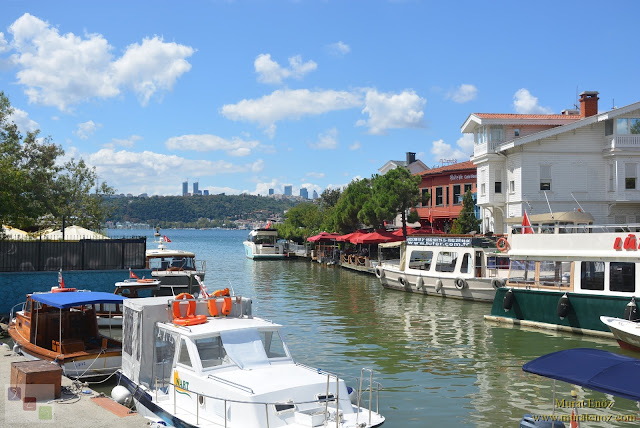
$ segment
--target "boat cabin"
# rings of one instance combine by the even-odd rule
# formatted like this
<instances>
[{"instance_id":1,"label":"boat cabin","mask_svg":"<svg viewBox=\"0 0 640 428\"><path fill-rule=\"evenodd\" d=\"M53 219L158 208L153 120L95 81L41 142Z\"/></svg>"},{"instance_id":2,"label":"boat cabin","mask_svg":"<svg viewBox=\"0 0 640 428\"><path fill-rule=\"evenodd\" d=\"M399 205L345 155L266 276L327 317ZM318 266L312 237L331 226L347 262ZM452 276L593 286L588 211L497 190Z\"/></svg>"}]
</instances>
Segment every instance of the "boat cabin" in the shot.
<instances>
[{"instance_id":1,"label":"boat cabin","mask_svg":"<svg viewBox=\"0 0 640 428\"><path fill-rule=\"evenodd\" d=\"M257 245L261 245L265 247L270 246L275 246L277 239L278 233L276 229L255 229L250 232L248 236L247 241L252 242Z\"/></svg>"}]
</instances>

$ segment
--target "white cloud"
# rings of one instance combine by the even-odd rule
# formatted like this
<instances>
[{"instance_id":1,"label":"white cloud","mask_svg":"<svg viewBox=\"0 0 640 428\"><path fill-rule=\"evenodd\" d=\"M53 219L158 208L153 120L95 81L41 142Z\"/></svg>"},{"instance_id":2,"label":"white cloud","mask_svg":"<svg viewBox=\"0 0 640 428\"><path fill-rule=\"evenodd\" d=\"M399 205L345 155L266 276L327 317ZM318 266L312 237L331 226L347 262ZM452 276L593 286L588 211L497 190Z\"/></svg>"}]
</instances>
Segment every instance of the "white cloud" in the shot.
<instances>
[{"instance_id":1,"label":"white cloud","mask_svg":"<svg viewBox=\"0 0 640 428\"><path fill-rule=\"evenodd\" d=\"M153 95L165 90L170 90L178 77L189 70L191 66L185 59L195 53L193 48L173 43L164 43L161 38L144 39L142 43L129 45L122 56L114 61L113 48L101 34L86 34L82 37L69 33L61 35L56 28L34 16L26 13L9 27L9 32L14 38L8 43L15 52L10 59L20 69L17 73L18 82L25 87L25 92L31 103L54 106L63 111L69 110L70 106L95 98L110 98L120 95L122 88L132 88L142 104L146 104Z\"/></svg>"},{"instance_id":2,"label":"white cloud","mask_svg":"<svg viewBox=\"0 0 640 428\"><path fill-rule=\"evenodd\" d=\"M338 139L337 141L338 134L338 130L335 128L331 128L324 133L318 134L318 141L313 143L309 143L309 147L313 149L322 150L327 150L336 149L338 145Z\"/></svg>"},{"instance_id":3,"label":"white cloud","mask_svg":"<svg viewBox=\"0 0 640 428\"><path fill-rule=\"evenodd\" d=\"M169 138L165 143L166 147L171 150L190 150L203 152L210 151L225 151L228 155L238 157L250 155L252 149L259 147L259 141L246 141L236 137L228 140L218 136L209 134L201 134L199 135L185 135Z\"/></svg>"},{"instance_id":4,"label":"white cloud","mask_svg":"<svg viewBox=\"0 0 640 428\"><path fill-rule=\"evenodd\" d=\"M432 145L431 152L436 159L455 159L459 162L461 162L469 160L469 155L459 149L454 149L451 145L446 143L441 139L433 142Z\"/></svg>"},{"instance_id":5,"label":"white cloud","mask_svg":"<svg viewBox=\"0 0 640 428\"><path fill-rule=\"evenodd\" d=\"M451 92L447 94L446 98L452 100L457 103L465 103L469 101L474 100L477 96L477 89L474 85L468 84L461 84L456 90Z\"/></svg>"},{"instance_id":6,"label":"white cloud","mask_svg":"<svg viewBox=\"0 0 640 428\"><path fill-rule=\"evenodd\" d=\"M81 139L85 140L89 138L89 136L93 135L97 129L99 129L102 125L98 123L95 123L91 120L83 123L79 123L77 126L79 127L73 133Z\"/></svg>"},{"instance_id":7,"label":"white cloud","mask_svg":"<svg viewBox=\"0 0 640 428\"><path fill-rule=\"evenodd\" d=\"M361 143L359 141L355 141L352 145L349 146L349 150L353 151L361 148Z\"/></svg>"},{"instance_id":8,"label":"white cloud","mask_svg":"<svg viewBox=\"0 0 640 428\"><path fill-rule=\"evenodd\" d=\"M350 46L346 44L341 41L338 41L338 42L328 45L327 48L330 54L336 56L343 56L351 52Z\"/></svg>"},{"instance_id":9,"label":"white cloud","mask_svg":"<svg viewBox=\"0 0 640 428\"><path fill-rule=\"evenodd\" d=\"M7 118L9 122L14 122L17 126L19 131L24 134L24 133L36 131L39 127L39 124L28 117L28 113L20 109L13 107L13 113Z\"/></svg>"},{"instance_id":10,"label":"white cloud","mask_svg":"<svg viewBox=\"0 0 640 428\"><path fill-rule=\"evenodd\" d=\"M85 154L81 157L91 166L95 166L97 174L110 185L115 188L117 193L179 194L181 190L180 186L187 173L193 177L200 177L200 183L204 184L202 178L223 174L243 174L261 172L265 163L261 160L252 163L242 164L236 164L225 161L213 161L194 159L188 159L174 155L167 155L149 151L137 152L122 150L118 151L108 148L104 148L95 153Z\"/></svg>"},{"instance_id":11,"label":"white cloud","mask_svg":"<svg viewBox=\"0 0 640 428\"><path fill-rule=\"evenodd\" d=\"M258 99L246 99L234 104L224 105L221 110L222 115L231 120L244 120L258 123L271 132L275 132L275 122L285 119L298 119L304 116L322 114L332 111L353 108L361 105L362 101L360 94L343 91L326 90L322 91L312 91L305 89L292 90L284 89L275 91L271 94Z\"/></svg>"},{"instance_id":12,"label":"white cloud","mask_svg":"<svg viewBox=\"0 0 640 428\"><path fill-rule=\"evenodd\" d=\"M523 114L552 114L552 109L547 107L543 107L538 104L538 98L534 96L525 88L520 88L514 95L514 103L513 103L516 113Z\"/></svg>"},{"instance_id":13,"label":"white cloud","mask_svg":"<svg viewBox=\"0 0 640 428\"><path fill-rule=\"evenodd\" d=\"M110 143L104 145L104 147L109 148L114 148L117 146L127 147L129 148L134 146L136 142L141 140L144 138L143 137L136 135L132 135L127 138L123 139L114 138Z\"/></svg>"},{"instance_id":14,"label":"white cloud","mask_svg":"<svg viewBox=\"0 0 640 428\"><path fill-rule=\"evenodd\" d=\"M305 174L305 177L310 177L318 179L324 178L325 177L325 173L321 172L318 172L312 171Z\"/></svg>"},{"instance_id":15,"label":"white cloud","mask_svg":"<svg viewBox=\"0 0 640 428\"><path fill-rule=\"evenodd\" d=\"M299 79L308 73L317 69L317 64L311 60L303 63L300 55L294 56L289 58L289 62L290 68L281 67L276 61L272 60L270 54L261 54L254 60L254 65L255 71L258 75L258 81L265 83L280 84L283 80L291 77Z\"/></svg>"},{"instance_id":16,"label":"white cloud","mask_svg":"<svg viewBox=\"0 0 640 428\"><path fill-rule=\"evenodd\" d=\"M424 115L422 109L426 103L426 99L422 98L412 91L404 91L400 94L384 93L380 93L372 89L366 91L365 103L365 107L362 112L369 115L369 120L359 120L356 125L369 127L369 133L377 135L385 134L388 129L401 128L420 128L424 127L423 119Z\"/></svg>"},{"instance_id":17,"label":"white cloud","mask_svg":"<svg viewBox=\"0 0 640 428\"><path fill-rule=\"evenodd\" d=\"M473 152L474 144L474 138L473 134L466 133L468 134L463 134L457 141L457 146L462 149L465 153L469 153L470 156Z\"/></svg>"}]
</instances>

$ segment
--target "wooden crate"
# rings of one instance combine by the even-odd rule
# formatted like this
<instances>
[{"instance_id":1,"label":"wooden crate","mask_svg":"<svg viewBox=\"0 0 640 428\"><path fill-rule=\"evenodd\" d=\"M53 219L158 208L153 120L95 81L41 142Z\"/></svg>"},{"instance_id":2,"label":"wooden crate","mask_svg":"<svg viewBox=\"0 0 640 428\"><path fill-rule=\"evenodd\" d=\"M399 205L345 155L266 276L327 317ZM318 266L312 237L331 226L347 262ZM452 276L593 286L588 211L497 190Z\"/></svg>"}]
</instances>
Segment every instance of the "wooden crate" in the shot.
<instances>
[{"instance_id":1,"label":"wooden crate","mask_svg":"<svg viewBox=\"0 0 640 428\"><path fill-rule=\"evenodd\" d=\"M11 388L19 388L19 396L23 400L27 397L32 397L39 401L45 401L61 397L61 384L62 368L56 364L46 361L39 360L35 361L15 362L11 363Z\"/></svg>"}]
</instances>

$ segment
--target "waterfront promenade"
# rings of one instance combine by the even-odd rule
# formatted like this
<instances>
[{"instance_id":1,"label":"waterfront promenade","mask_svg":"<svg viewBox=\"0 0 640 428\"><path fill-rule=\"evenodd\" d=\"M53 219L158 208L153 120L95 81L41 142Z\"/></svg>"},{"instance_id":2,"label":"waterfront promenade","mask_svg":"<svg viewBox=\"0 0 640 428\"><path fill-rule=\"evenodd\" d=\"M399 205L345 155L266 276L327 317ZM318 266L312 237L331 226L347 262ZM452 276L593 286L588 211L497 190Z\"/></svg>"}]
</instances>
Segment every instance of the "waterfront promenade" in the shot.
<instances>
[{"instance_id":1,"label":"waterfront promenade","mask_svg":"<svg viewBox=\"0 0 640 428\"><path fill-rule=\"evenodd\" d=\"M148 420L136 413L129 413L129 409L119 405L109 398L101 395L87 386L78 387L68 378L62 376L62 395L60 399L45 402L27 403L21 400L13 399L10 388L11 380L11 367L13 362L27 361L24 357L16 354L0 344L0 382L2 386L2 395L0 399L0 426L13 428L24 427L32 428L46 425L73 427L101 427L112 428L143 427L148 426Z\"/></svg>"}]
</instances>

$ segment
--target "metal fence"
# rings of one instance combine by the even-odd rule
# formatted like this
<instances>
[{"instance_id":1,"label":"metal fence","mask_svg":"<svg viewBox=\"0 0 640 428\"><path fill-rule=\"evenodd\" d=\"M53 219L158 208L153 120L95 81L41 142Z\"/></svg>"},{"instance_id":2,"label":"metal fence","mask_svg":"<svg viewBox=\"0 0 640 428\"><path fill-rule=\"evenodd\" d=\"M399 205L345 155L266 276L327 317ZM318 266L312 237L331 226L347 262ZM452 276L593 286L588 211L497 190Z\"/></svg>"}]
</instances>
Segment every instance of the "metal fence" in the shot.
<instances>
[{"instance_id":1,"label":"metal fence","mask_svg":"<svg viewBox=\"0 0 640 428\"><path fill-rule=\"evenodd\" d=\"M82 240L73 242L61 241L36 240L32 241L0 240L0 272L41 271L78 270L145 269L146 237L137 238L94 240Z\"/></svg>"}]
</instances>

